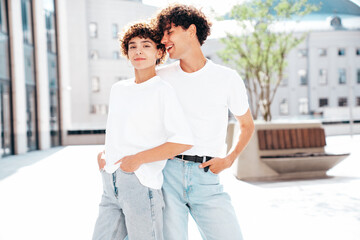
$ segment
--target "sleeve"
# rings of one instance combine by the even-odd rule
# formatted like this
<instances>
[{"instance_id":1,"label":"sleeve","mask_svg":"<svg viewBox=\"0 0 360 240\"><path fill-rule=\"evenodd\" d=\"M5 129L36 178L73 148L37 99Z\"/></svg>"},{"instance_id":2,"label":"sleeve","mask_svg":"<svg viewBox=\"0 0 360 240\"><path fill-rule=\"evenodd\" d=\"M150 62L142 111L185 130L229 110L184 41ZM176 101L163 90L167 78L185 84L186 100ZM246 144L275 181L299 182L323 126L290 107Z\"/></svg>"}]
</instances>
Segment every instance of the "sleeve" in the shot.
<instances>
[{"instance_id":1,"label":"sleeve","mask_svg":"<svg viewBox=\"0 0 360 240\"><path fill-rule=\"evenodd\" d=\"M237 72L234 71L234 73L230 79L230 81L228 87L228 107L233 114L237 116L241 116L245 114L249 107L248 100L248 98L246 88L242 79Z\"/></svg>"},{"instance_id":2,"label":"sleeve","mask_svg":"<svg viewBox=\"0 0 360 240\"><path fill-rule=\"evenodd\" d=\"M167 138L167 142L170 142L183 144L194 145L193 135L189 126L188 121L185 116L184 112L179 102L176 94L174 89L170 86L166 86L163 92L162 105L163 103L163 117L164 127L166 132Z\"/></svg>"}]
</instances>

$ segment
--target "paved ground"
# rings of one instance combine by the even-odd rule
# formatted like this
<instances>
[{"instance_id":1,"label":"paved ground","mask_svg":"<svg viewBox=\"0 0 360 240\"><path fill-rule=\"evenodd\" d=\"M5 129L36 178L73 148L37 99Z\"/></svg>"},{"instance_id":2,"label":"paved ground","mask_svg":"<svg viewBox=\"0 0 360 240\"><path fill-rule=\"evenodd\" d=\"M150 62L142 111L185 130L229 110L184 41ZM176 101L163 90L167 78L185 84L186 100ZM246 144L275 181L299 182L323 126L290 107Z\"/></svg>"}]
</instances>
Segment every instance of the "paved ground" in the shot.
<instances>
[{"instance_id":1,"label":"paved ground","mask_svg":"<svg viewBox=\"0 0 360 240\"><path fill-rule=\"evenodd\" d=\"M101 179L97 169L95 155L103 146L68 146L0 159L0 240L7 240L33 239L40 240L82 240L91 239L92 230L96 219L101 192ZM327 150L335 152L352 152L351 156L330 171L331 178L317 180L250 183L239 181L234 178L230 169L221 173L222 183L231 196L246 240L304 240L360 240L360 135L351 138L347 136L327 137ZM189 240L195 240L200 239L196 226L190 220L189 233Z\"/></svg>"}]
</instances>

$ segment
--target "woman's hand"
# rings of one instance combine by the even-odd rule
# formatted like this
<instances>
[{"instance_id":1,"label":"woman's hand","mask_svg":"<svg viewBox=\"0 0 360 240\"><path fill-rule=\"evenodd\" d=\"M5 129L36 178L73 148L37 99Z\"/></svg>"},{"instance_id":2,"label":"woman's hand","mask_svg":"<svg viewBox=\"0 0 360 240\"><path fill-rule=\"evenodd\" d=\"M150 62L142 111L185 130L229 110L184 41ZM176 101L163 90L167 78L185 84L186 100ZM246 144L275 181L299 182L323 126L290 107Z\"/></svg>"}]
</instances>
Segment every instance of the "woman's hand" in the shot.
<instances>
[{"instance_id":1,"label":"woman's hand","mask_svg":"<svg viewBox=\"0 0 360 240\"><path fill-rule=\"evenodd\" d=\"M133 172L137 170L140 166L143 163L138 159L137 155L129 155L124 157L115 163L116 164L120 163L121 161L120 169L126 172Z\"/></svg>"},{"instance_id":2,"label":"woman's hand","mask_svg":"<svg viewBox=\"0 0 360 240\"><path fill-rule=\"evenodd\" d=\"M100 172L104 167L106 164L104 151L100 152L99 152L97 156L97 159Z\"/></svg>"}]
</instances>

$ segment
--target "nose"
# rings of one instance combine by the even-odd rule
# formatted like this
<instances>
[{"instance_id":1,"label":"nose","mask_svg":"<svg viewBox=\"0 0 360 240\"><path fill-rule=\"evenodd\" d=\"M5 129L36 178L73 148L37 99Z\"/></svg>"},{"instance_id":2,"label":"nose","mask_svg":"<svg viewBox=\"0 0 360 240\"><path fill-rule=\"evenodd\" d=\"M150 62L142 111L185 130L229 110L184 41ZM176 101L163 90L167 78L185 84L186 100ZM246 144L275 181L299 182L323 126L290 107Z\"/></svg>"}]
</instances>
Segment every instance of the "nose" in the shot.
<instances>
[{"instance_id":1,"label":"nose","mask_svg":"<svg viewBox=\"0 0 360 240\"><path fill-rule=\"evenodd\" d=\"M168 39L168 37L166 33L165 32L161 40L161 43L165 45L167 43Z\"/></svg>"},{"instance_id":2,"label":"nose","mask_svg":"<svg viewBox=\"0 0 360 240\"><path fill-rule=\"evenodd\" d=\"M138 55L142 54L141 48L140 50L139 47L136 51L137 56Z\"/></svg>"}]
</instances>

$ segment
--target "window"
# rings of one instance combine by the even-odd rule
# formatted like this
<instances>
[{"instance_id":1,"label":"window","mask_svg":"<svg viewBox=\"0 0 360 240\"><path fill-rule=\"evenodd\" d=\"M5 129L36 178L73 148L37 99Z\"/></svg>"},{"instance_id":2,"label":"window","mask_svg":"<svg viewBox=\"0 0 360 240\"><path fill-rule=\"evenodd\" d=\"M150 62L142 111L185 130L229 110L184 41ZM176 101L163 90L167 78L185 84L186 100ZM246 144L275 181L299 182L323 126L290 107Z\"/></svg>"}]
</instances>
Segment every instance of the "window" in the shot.
<instances>
[{"instance_id":1,"label":"window","mask_svg":"<svg viewBox=\"0 0 360 240\"><path fill-rule=\"evenodd\" d=\"M287 86L288 84L288 78L283 78L280 83L281 86Z\"/></svg>"},{"instance_id":2,"label":"window","mask_svg":"<svg viewBox=\"0 0 360 240\"><path fill-rule=\"evenodd\" d=\"M356 55L359 56L360 56L360 48L357 48L356 51Z\"/></svg>"},{"instance_id":3,"label":"window","mask_svg":"<svg viewBox=\"0 0 360 240\"><path fill-rule=\"evenodd\" d=\"M0 32L7 33L7 18L5 10L5 2L4 0L0 0Z\"/></svg>"},{"instance_id":4,"label":"window","mask_svg":"<svg viewBox=\"0 0 360 240\"><path fill-rule=\"evenodd\" d=\"M116 77L116 80L119 81L128 79L128 77L122 76L118 77Z\"/></svg>"},{"instance_id":5,"label":"window","mask_svg":"<svg viewBox=\"0 0 360 240\"><path fill-rule=\"evenodd\" d=\"M357 69L357 83L360 84L360 69Z\"/></svg>"},{"instance_id":6,"label":"window","mask_svg":"<svg viewBox=\"0 0 360 240\"><path fill-rule=\"evenodd\" d=\"M307 57L308 52L307 49L299 49L298 52L298 57Z\"/></svg>"},{"instance_id":7,"label":"window","mask_svg":"<svg viewBox=\"0 0 360 240\"><path fill-rule=\"evenodd\" d=\"M300 83L300 85L307 85L307 74L306 70L299 70L298 72Z\"/></svg>"},{"instance_id":8,"label":"window","mask_svg":"<svg viewBox=\"0 0 360 240\"><path fill-rule=\"evenodd\" d=\"M309 110L308 109L308 99L306 98L300 98L299 101L299 113L302 114L308 114Z\"/></svg>"},{"instance_id":9,"label":"window","mask_svg":"<svg viewBox=\"0 0 360 240\"><path fill-rule=\"evenodd\" d=\"M326 85L327 83L327 70L325 69L319 69L319 84L322 85Z\"/></svg>"},{"instance_id":10,"label":"window","mask_svg":"<svg viewBox=\"0 0 360 240\"><path fill-rule=\"evenodd\" d=\"M112 38L117 39L118 37L118 25L116 24L112 24Z\"/></svg>"},{"instance_id":11,"label":"window","mask_svg":"<svg viewBox=\"0 0 360 240\"><path fill-rule=\"evenodd\" d=\"M93 60L98 59L99 55L98 56L98 51L96 50L91 50L90 53L90 59L95 59Z\"/></svg>"},{"instance_id":12,"label":"window","mask_svg":"<svg viewBox=\"0 0 360 240\"><path fill-rule=\"evenodd\" d=\"M326 56L327 54L327 50L323 48L319 48L318 51L318 55L322 57Z\"/></svg>"},{"instance_id":13,"label":"window","mask_svg":"<svg viewBox=\"0 0 360 240\"><path fill-rule=\"evenodd\" d=\"M99 77L93 77L92 76L91 81L92 92L99 92L100 90L100 82Z\"/></svg>"},{"instance_id":14,"label":"window","mask_svg":"<svg viewBox=\"0 0 360 240\"><path fill-rule=\"evenodd\" d=\"M345 97L340 97L338 100L338 106L340 107L344 107L348 105L347 100L347 98Z\"/></svg>"},{"instance_id":15,"label":"window","mask_svg":"<svg viewBox=\"0 0 360 240\"><path fill-rule=\"evenodd\" d=\"M98 32L97 23L90 23L89 26L89 33L91 38L97 38L98 34Z\"/></svg>"},{"instance_id":16,"label":"window","mask_svg":"<svg viewBox=\"0 0 360 240\"><path fill-rule=\"evenodd\" d=\"M119 51L113 51L113 55L112 53L113 59L119 59L120 58L119 55Z\"/></svg>"},{"instance_id":17,"label":"window","mask_svg":"<svg viewBox=\"0 0 360 240\"><path fill-rule=\"evenodd\" d=\"M338 49L338 56L345 56L346 53L345 48L342 48Z\"/></svg>"},{"instance_id":18,"label":"window","mask_svg":"<svg viewBox=\"0 0 360 240\"><path fill-rule=\"evenodd\" d=\"M282 101L280 103L280 114L283 115L288 115L289 113L288 104L287 99L282 99Z\"/></svg>"},{"instance_id":19,"label":"window","mask_svg":"<svg viewBox=\"0 0 360 240\"><path fill-rule=\"evenodd\" d=\"M339 84L346 84L346 70L344 69L339 69L339 79L338 77Z\"/></svg>"},{"instance_id":20,"label":"window","mask_svg":"<svg viewBox=\"0 0 360 240\"><path fill-rule=\"evenodd\" d=\"M328 98L320 98L319 101L319 107L327 107L328 105Z\"/></svg>"},{"instance_id":21,"label":"window","mask_svg":"<svg viewBox=\"0 0 360 240\"><path fill-rule=\"evenodd\" d=\"M356 97L356 106L360 106L360 97Z\"/></svg>"},{"instance_id":22,"label":"window","mask_svg":"<svg viewBox=\"0 0 360 240\"><path fill-rule=\"evenodd\" d=\"M92 105L91 105L90 109L90 113L94 114L98 114L103 115L107 114L108 108L109 107L105 104L94 104Z\"/></svg>"}]
</instances>

